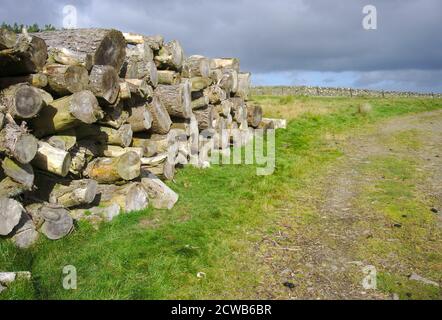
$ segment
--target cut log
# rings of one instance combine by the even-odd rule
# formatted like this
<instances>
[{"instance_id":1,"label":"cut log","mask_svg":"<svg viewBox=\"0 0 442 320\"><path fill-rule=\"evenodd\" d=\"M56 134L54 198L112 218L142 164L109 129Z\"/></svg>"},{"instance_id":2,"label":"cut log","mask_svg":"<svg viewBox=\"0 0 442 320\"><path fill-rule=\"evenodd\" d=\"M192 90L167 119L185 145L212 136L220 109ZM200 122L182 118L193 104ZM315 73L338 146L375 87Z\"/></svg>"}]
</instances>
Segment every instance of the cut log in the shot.
<instances>
[{"instance_id":1,"label":"cut log","mask_svg":"<svg viewBox=\"0 0 442 320\"><path fill-rule=\"evenodd\" d=\"M30 37L22 34L18 38L13 48L0 51L0 77L4 77L25 75L41 71L47 60L47 47L44 40L34 36Z\"/></svg>"},{"instance_id":2,"label":"cut log","mask_svg":"<svg viewBox=\"0 0 442 320\"><path fill-rule=\"evenodd\" d=\"M38 137L43 137L67 130L75 127L83 123L92 124L103 117L103 112L99 105L97 100L91 91L81 91L69 96L55 100L51 104L44 107L36 118L31 121L31 125L34 130L34 134Z\"/></svg>"},{"instance_id":3,"label":"cut log","mask_svg":"<svg viewBox=\"0 0 442 320\"><path fill-rule=\"evenodd\" d=\"M92 69L89 78L89 88L100 101L106 104L114 104L118 97L120 87L118 74L115 68L111 66L107 65L95 65Z\"/></svg>"},{"instance_id":4,"label":"cut log","mask_svg":"<svg viewBox=\"0 0 442 320\"><path fill-rule=\"evenodd\" d=\"M191 96L190 85L189 81L185 81L178 85L160 85L156 88L155 93L166 108L170 116L188 119L192 115L191 102Z\"/></svg>"},{"instance_id":5,"label":"cut log","mask_svg":"<svg viewBox=\"0 0 442 320\"><path fill-rule=\"evenodd\" d=\"M103 207L107 207L115 204L119 205L121 209L127 213L133 211L137 211L145 209L148 207L149 201L147 192L141 183L134 182L126 185L121 186L109 185L100 185L98 188L98 192L99 204Z\"/></svg>"},{"instance_id":6,"label":"cut log","mask_svg":"<svg viewBox=\"0 0 442 320\"><path fill-rule=\"evenodd\" d=\"M22 205L18 202L12 199L4 198L0 198L0 236L5 236L11 233L15 227L19 224L22 215L26 213Z\"/></svg>"},{"instance_id":7,"label":"cut log","mask_svg":"<svg viewBox=\"0 0 442 320\"><path fill-rule=\"evenodd\" d=\"M189 140L188 140L190 152L190 157L197 154L199 149L199 131L198 122L194 114L192 116L189 123Z\"/></svg>"},{"instance_id":8,"label":"cut log","mask_svg":"<svg viewBox=\"0 0 442 320\"><path fill-rule=\"evenodd\" d=\"M124 104L125 103L121 102L119 104L113 107L104 107L103 110L105 115L104 118L98 121L98 124L100 124L111 127L115 129L118 129L126 123L129 117L129 113L128 111L124 109Z\"/></svg>"},{"instance_id":9,"label":"cut log","mask_svg":"<svg viewBox=\"0 0 442 320\"><path fill-rule=\"evenodd\" d=\"M124 81L120 80L119 84L120 88L119 91L119 95L118 99L121 100L127 100L131 99L131 92L129 83L128 83ZM118 103L119 102L115 103L118 104Z\"/></svg>"},{"instance_id":10,"label":"cut log","mask_svg":"<svg viewBox=\"0 0 442 320\"><path fill-rule=\"evenodd\" d=\"M194 110L194 114L197 120L199 129L202 130L208 129L212 129L214 126L214 122L218 117L217 118L218 115L215 109L212 105L209 105L205 107L200 109Z\"/></svg>"},{"instance_id":11,"label":"cut log","mask_svg":"<svg viewBox=\"0 0 442 320\"><path fill-rule=\"evenodd\" d=\"M107 65L113 67L119 71L126 57L126 42L121 32L116 30L96 29L64 29L66 30L41 32L35 35L45 40L49 48L54 48L59 50L66 49L76 52L79 56L83 55L86 59L88 55L93 58L91 65Z\"/></svg>"},{"instance_id":12,"label":"cut log","mask_svg":"<svg viewBox=\"0 0 442 320\"><path fill-rule=\"evenodd\" d=\"M1 28L0 31L0 50L9 49L13 48L16 42L17 38L16 34L13 32L5 28Z\"/></svg>"},{"instance_id":13,"label":"cut log","mask_svg":"<svg viewBox=\"0 0 442 320\"><path fill-rule=\"evenodd\" d=\"M85 90L88 88L89 80L88 72L86 68L79 66L68 66L60 64L48 64L43 68L43 73L47 76L48 80L48 88L50 92L56 95L61 96L69 95L77 92Z\"/></svg>"},{"instance_id":14,"label":"cut log","mask_svg":"<svg viewBox=\"0 0 442 320\"><path fill-rule=\"evenodd\" d=\"M256 128L258 127L262 120L263 114L263 112L262 107L256 104L248 104L247 107L247 117L248 123L251 127Z\"/></svg>"},{"instance_id":15,"label":"cut log","mask_svg":"<svg viewBox=\"0 0 442 320\"><path fill-rule=\"evenodd\" d=\"M53 240L57 240L62 238L66 236L71 233L74 228L73 220L70 215L68 210L58 205L42 203L28 205L26 209L37 227L48 239Z\"/></svg>"},{"instance_id":16,"label":"cut log","mask_svg":"<svg viewBox=\"0 0 442 320\"><path fill-rule=\"evenodd\" d=\"M238 87L236 92L236 96L240 97L247 101L249 98L249 94L251 83L251 73L239 73L238 76Z\"/></svg>"},{"instance_id":17,"label":"cut log","mask_svg":"<svg viewBox=\"0 0 442 320\"><path fill-rule=\"evenodd\" d=\"M36 138L27 132L26 128L23 125L19 126L14 123L7 123L4 127L0 132L0 151L11 157L24 164L29 163L35 156L37 152L37 144L38 142Z\"/></svg>"},{"instance_id":18,"label":"cut log","mask_svg":"<svg viewBox=\"0 0 442 320\"><path fill-rule=\"evenodd\" d=\"M209 103L212 104L218 104L227 99L227 95L226 93L220 86L216 85L213 85L203 90L205 95L209 98Z\"/></svg>"},{"instance_id":19,"label":"cut log","mask_svg":"<svg viewBox=\"0 0 442 320\"><path fill-rule=\"evenodd\" d=\"M104 144L116 145L119 146L126 147L130 146L132 139L133 133L130 124L126 124L117 129L95 125L82 125L74 129L78 140L86 139L90 139L94 141L98 141Z\"/></svg>"},{"instance_id":20,"label":"cut log","mask_svg":"<svg viewBox=\"0 0 442 320\"><path fill-rule=\"evenodd\" d=\"M211 59L210 63L210 67L213 69L230 69L234 70L237 72L241 71L240 70L240 63L239 59L235 58L214 58L216 59Z\"/></svg>"},{"instance_id":21,"label":"cut log","mask_svg":"<svg viewBox=\"0 0 442 320\"><path fill-rule=\"evenodd\" d=\"M39 113L43 106L44 102L40 93L36 88L34 88L27 84L17 84L4 89L0 93L0 112L9 113L12 117L22 119L29 119L35 117Z\"/></svg>"},{"instance_id":22,"label":"cut log","mask_svg":"<svg viewBox=\"0 0 442 320\"><path fill-rule=\"evenodd\" d=\"M217 110L218 114L224 117L229 117L231 113L233 104L230 100L224 100L219 104L215 106L216 110Z\"/></svg>"},{"instance_id":23,"label":"cut log","mask_svg":"<svg viewBox=\"0 0 442 320\"><path fill-rule=\"evenodd\" d=\"M157 144L153 141L149 139L137 138L133 138L132 145L132 147L141 149L142 151L142 156L140 157L151 157L157 154Z\"/></svg>"},{"instance_id":24,"label":"cut log","mask_svg":"<svg viewBox=\"0 0 442 320\"><path fill-rule=\"evenodd\" d=\"M287 125L287 121L284 119L276 119L266 118L262 118L262 122L264 125L269 127L269 129L286 129Z\"/></svg>"},{"instance_id":25,"label":"cut log","mask_svg":"<svg viewBox=\"0 0 442 320\"><path fill-rule=\"evenodd\" d=\"M2 172L2 176L0 178L0 198L14 198L22 194L27 191L27 188L23 185L15 181L8 177L7 176L6 178Z\"/></svg>"},{"instance_id":26,"label":"cut log","mask_svg":"<svg viewBox=\"0 0 442 320\"><path fill-rule=\"evenodd\" d=\"M181 81L181 74L175 71L171 70L158 70L157 75L158 73L158 84L167 85L176 85L180 83Z\"/></svg>"},{"instance_id":27,"label":"cut log","mask_svg":"<svg viewBox=\"0 0 442 320\"><path fill-rule=\"evenodd\" d=\"M125 79L125 80L129 85L130 90L133 98L141 98L147 100L149 100L153 98L154 92L153 88L149 85L147 80L145 79Z\"/></svg>"},{"instance_id":28,"label":"cut log","mask_svg":"<svg viewBox=\"0 0 442 320\"><path fill-rule=\"evenodd\" d=\"M148 36L131 33L123 33L124 36L127 43L133 45L142 44L146 43L153 49L151 50L157 51L163 46L164 42L164 38L160 35Z\"/></svg>"},{"instance_id":29,"label":"cut log","mask_svg":"<svg viewBox=\"0 0 442 320\"><path fill-rule=\"evenodd\" d=\"M71 130L73 131L68 130L62 135L56 135L45 138L43 141L46 142L52 146L56 148L61 149L67 151L71 150L75 145L77 141L75 134L75 131Z\"/></svg>"},{"instance_id":30,"label":"cut log","mask_svg":"<svg viewBox=\"0 0 442 320\"><path fill-rule=\"evenodd\" d=\"M11 159L7 157L3 159L1 166L5 175L24 186L27 190L31 190L34 184L34 172L32 166L29 164L23 164Z\"/></svg>"},{"instance_id":31,"label":"cut log","mask_svg":"<svg viewBox=\"0 0 442 320\"><path fill-rule=\"evenodd\" d=\"M102 156L112 158L119 157L129 152L135 152L141 159L144 155L144 149L140 147L129 147L123 148L118 146L106 145L108 146L103 146Z\"/></svg>"},{"instance_id":32,"label":"cut log","mask_svg":"<svg viewBox=\"0 0 442 320\"><path fill-rule=\"evenodd\" d=\"M165 134L169 132L172 122L169 114L166 108L156 94L152 100L147 107L152 117L152 123L150 131L157 134Z\"/></svg>"},{"instance_id":33,"label":"cut log","mask_svg":"<svg viewBox=\"0 0 442 320\"><path fill-rule=\"evenodd\" d=\"M206 107L209 103L209 97L205 95L204 95L200 97L200 98L192 100L191 104L192 110L199 109Z\"/></svg>"},{"instance_id":34,"label":"cut log","mask_svg":"<svg viewBox=\"0 0 442 320\"><path fill-rule=\"evenodd\" d=\"M144 61L146 62L153 61L154 55L153 50L149 45L149 44L145 42L143 43L132 45L128 45L126 49L126 61L131 58L140 61Z\"/></svg>"},{"instance_id":35,"label":"cut log","mask_svg":"<svg viewBox=\"0 0 442 320\"><path fill-rule=\"evenodd\" d=\"M210 63L209 59L203 56L198 55L194 55L189 57L185 60L183 65L182 72L183 77L188 78L198 77L209 78L210 76Z\"/></svg>"},{"instance_id":36,"label":"cut log","mask_svg":"<svg viewBox=\"0 0 442 320\"><path fill-rule=\"evenodd\" d=\"M128 104L128 111L130 115L126 122L131 126L133 133L139 132L143 132L148 130L151 128L153 119L151 114L148 108L148 104L144 102L140 103L134 100L130 100Z\"/></svg>"},{"instance_id":37,"label":"cut log","mask_svg":"<svg viewBox=\"0 0 442 320\"><path fill-rule=\"evenodd\" d=\"M224 74L222 70L218 69L212 69L210 70L210 74L209 76L212 80L214 84L219 84L222 79Z\"/></svg>"},{"instance_id":38,"label":"cut log","mask_svg":"<svg viewBox=\"0 0 442 320\"><path fill-rule=\"evenodd\" d=\"M200 91L204 89L209 87L213 82L211 78L199 77L192 77L194 78L190 78L191 87L191 91L193 92Z\"/></svg>"},{"instance_id":39,"label":"cut log","mask_svg":"<svg viewBox=\"0 0 442 320\"><path fill-rule=\"evenodd\" d=\"M76 51L65 48L56 48L52 47L48 49L48 61L65 65L80 66L86 68L89 72L93 66L93 58L90 54Z\"/></svg>"},{"instance_id":40,"label":"cut log","mask_svg":"<svg viewBox=\"0 0 442 320\"><path fill-rule=\"evenodd\" d=\"M61 149L55 148L46 142L38 141L38 150L36 155L33 161L32 160L32 165L42 170L64 177L68 174L71 163L71 157L69 153Z\"/></svg>"},{"instance_id":41,"label":"cut log","mask_svg":"<svg viewBox=\"0 0 442 320\"><path fill-rule=\"evenodd\" d=\"M171 210L177 202L179 198L178 194L171 189L156 176L149 172L145 171L142 176L141 183L147 192L149 199L151 205L156 209L166 209Z\"/></svg>"},{"instance_id":42,"label":"cut log","mask_svg":"<svg viewBox=\"0 0 442 320\"><path fill-rule=\"evenodd\" d=\"M93 223L101 222L101 220L108 222L112 221L116 217L121 213L121 207L117 204L113 204L106 207L100 207L98 206L90 208L84 209L77 209L71 211L71 215L74 219L79 220L84 220L89 221Z\"/></svg>"},{"instance_id":43,"label":"cut log","mask_svg":"<svg viewBox=\"0 0 442 320\"><path fill-rule=\"evenodd\" d=\"M176 172L175 165L177 165L173 162L168 160L163 161L165 162L155 165L143 166L141 171L147 171L154 174L162 179L170 181L174 179L175 173Z\"/></svg>"},{"instance_id":44,"label":"cut log","mask_svg":"<svg viewBox=\"0 0 442 320\"><path fill-rule=\"evenodd\" d=\"M28 214L23 214L21 219L18 225L14 229L12 233L14 234L11 239L15 246L21 249L27 249L34 245L38 241L39 235L32 220ZM30 279L30 274L29 277Z\"/></svg>"},{"instance_id":45,"label":"cut log","mask_svg":"<svg viewBox=\"0 0 442 320\"><path fill-rule=\"evenodd\" d=\"M182 67L184 59L184 53L183 49L181 45L178 41L172 40L161 47L154 59L158 67L162 69L171 69L175 70L180 71Z\"/></svg>"},{"instance_id":46,"label":"cut log","mask_svg":"<svg viewBox=\"0 0 442 320\"><path fill-rule=\"evenodd\" d=\"M37 73L35 74L31 74L22 76L8 77L0 78L0 88L2 89L18 84L22 83L26 83L34 87L41 88L43 88L47 86L48 82L47 76L45 74L41 73Z\"/></svg>"},{"instance_id":47,"label":"cut log","mask_svg":"<svg viewBox=\"0 0 442 320\"><path fill-rule=\"evenodd\" d=\"M141 167L140 157L134 152L129 152L117 158L98 158L92 161L87 167L85 172L86 176L99 182L100 183L112 183L123 180L129 181L137 178L140 174L140 165Z\"/></svg>"},{"instance_id":48,"label":"cut log","mask_svg":"<svg viewBox=\"0 0 442 320\"><path fill-rule=\"evenodd\" d=\"M95 198L97 191L97 182L94 180L74 180L69 183L61 184L56 184L53 189L49 196L49 202L54 204L58 204L64 207L68 208L86 204L90 204Z\"/></svg>"}]
</instances>

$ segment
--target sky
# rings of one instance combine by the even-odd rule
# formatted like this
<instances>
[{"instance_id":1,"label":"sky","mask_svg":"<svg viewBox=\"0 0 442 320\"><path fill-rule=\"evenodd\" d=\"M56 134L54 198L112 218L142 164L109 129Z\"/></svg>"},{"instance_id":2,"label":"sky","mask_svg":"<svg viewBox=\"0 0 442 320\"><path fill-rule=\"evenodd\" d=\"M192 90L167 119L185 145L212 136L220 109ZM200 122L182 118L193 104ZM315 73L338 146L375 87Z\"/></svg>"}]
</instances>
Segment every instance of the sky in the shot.
<instances>
[{"instance_id":1,"label":"sky","mask_svg":"<svg viewBox=\"0 0 442 320\"><path fill-rule=\"evenodd\" d=\"M77 27L103 27L150 35L161 34L168 40L177 39L183 45L186 55L201 54L210 57L239 57L242 70L252 72L253 85L311 85L426 92L442 92L442 0L205 0L81 0L77 1L43 0L1 0L0 11L0 22L32 24L52 24L61 28L70 16L63 10L66 5L72 5L77 9ZM365 29L363 22L374 16L362 11L368 4L376 9L376 29ZM372 28L375 20L370 19Z\"/></svg>"}]
</instances>

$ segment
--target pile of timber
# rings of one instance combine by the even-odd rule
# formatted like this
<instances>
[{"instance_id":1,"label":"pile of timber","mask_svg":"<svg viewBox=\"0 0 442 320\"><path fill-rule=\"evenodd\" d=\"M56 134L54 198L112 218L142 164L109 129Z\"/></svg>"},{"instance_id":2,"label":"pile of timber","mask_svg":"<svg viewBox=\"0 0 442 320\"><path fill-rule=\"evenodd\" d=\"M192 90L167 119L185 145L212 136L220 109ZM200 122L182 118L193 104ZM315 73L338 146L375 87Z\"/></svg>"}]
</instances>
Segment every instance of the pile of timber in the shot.
<instances>
[{"instance_id":1,"label":"pile of timber","mask_svg":"<svg viewBox=\"0 0 442 320\"><path fill-rule=\"evenodd\" d=\"M173 180L177 166L192 165L203 168L209 165L208 156L213 149L223 151L230 149L234 129L243 134L242 142L247 143L250 128L275 128L275 122L271 119L263 120L261 107L248 101L251 74L240 72L239 61L234 58L209 59L198 55L185 57L182 47L178 41L165 42L161 36L146 36L105 29L85 29L16 34L0 28L0 236L11 238L17 246L25 248L33 245L41 234L56 241L74 230L74 220L108 221L120 213L141 210L151 206L157 209L172 209L179 196L165 184L164 180ZM209 152L200 152L206 148L202 144L211 145Z\"/></svg>"}]
</instances>

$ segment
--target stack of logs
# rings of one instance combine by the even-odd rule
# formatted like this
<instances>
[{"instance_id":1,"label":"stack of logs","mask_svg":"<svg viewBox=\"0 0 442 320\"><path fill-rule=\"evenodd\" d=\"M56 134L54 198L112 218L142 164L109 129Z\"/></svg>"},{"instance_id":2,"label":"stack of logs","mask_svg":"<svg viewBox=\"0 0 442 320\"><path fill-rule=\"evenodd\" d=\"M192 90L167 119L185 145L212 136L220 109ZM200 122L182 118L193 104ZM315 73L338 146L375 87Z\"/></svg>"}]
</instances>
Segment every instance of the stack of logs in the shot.
<instances>
[{"instance_id":1,"label":"stack of logs","mask_svg":"<svg viewBox=\"0 0 442 320\"><path fill-rule=\"evenodd\" d=\"M165 42L161 36L147 36L122 33L116 30L94 29L79 29L16 35L6 30L0 31L0 236L11 238L17 246L25 248L35 243L41 233L54 240L64 237L73 230L76 218L94 221L110 220L119 213L145 209L150 205L158 209L171 209L179 198L163 181L174 179L175 167L189 164L201 167L209 166L208 156L201 153L202 143L211 143L212 149L229 150L232 139L231 133L237 128L243 135L241 142L246 143L250 137L250 128L270 128L274 125L271 120L263 121L261 107L248 101L250 73L241 73L238 60L233 58L211 59L201 56L185 57L180 43L176 41Z\"/></svg>"}]
</instances>

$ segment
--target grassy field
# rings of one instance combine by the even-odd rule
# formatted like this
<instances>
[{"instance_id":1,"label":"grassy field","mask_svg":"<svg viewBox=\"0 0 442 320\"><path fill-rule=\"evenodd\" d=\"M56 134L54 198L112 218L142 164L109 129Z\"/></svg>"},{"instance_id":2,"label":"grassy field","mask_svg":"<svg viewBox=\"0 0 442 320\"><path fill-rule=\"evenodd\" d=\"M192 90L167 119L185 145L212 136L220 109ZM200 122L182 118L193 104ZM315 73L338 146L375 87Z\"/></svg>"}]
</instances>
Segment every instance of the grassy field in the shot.
<instances>
[{"instance_id":1,"label":"grassy field","mask_svg":"<svg viewBox=\"0 0 442 320\"><path fill-rule=\"evenodd\" d=\"M188 168L179 171L171 187L180 194L180 200L172 211L149 210L121 215L111 223L101 225L98 231L86 223L79 223L74 233L65 239L55 242L42 239L34 249L18 251L9 242L0 240L0 271L32 271L33 281L17 283L0 295L0 299L187 299L222 298L240 299L260 297L256 288L264 282L269 271L255 259L253 246L263 235L275 232L275 223L280 217L280 207L290 202L296 205L296 193L309 187L319 174L338 161L342 155L339 150L323 143L327 136L357 132L381 120L405 114L442 109L442 101L434 99L370 99L283 97L257 97L268 117L283 117L290 120L288 128L277 133L276 172L271 176L256 176L256 167L243 165L229 166L216 166L204 171ZM402 175L412 171L409 162L387 165L385 161L371 163L367 170L384 170L385 174ZM78 273L78 289L69 291L62 288L63 269L67 265L75 266ZM382 273L379 278L381 290L388 292L397 289L396 274ZM413 296L419 298L438 298L438 292L417 286L410 289L422 293ZM373 112L365 117L357 113L358 107L362 102L370 102L374 108ZM388 196L395 198L397 192L407 192L399 180L398 185L386 185L380 188L392 188ZM381 254L385 247L374 242L365 255ZM383 194L377 189L367 192L367 197L380 198L382 207ZM315 225L312 215L306 214L303 223ZM412 249L403 252L405 260L416 254ZM397 205L412 206L416 204L403 202Z\"/></svg>"}]
</instances>

